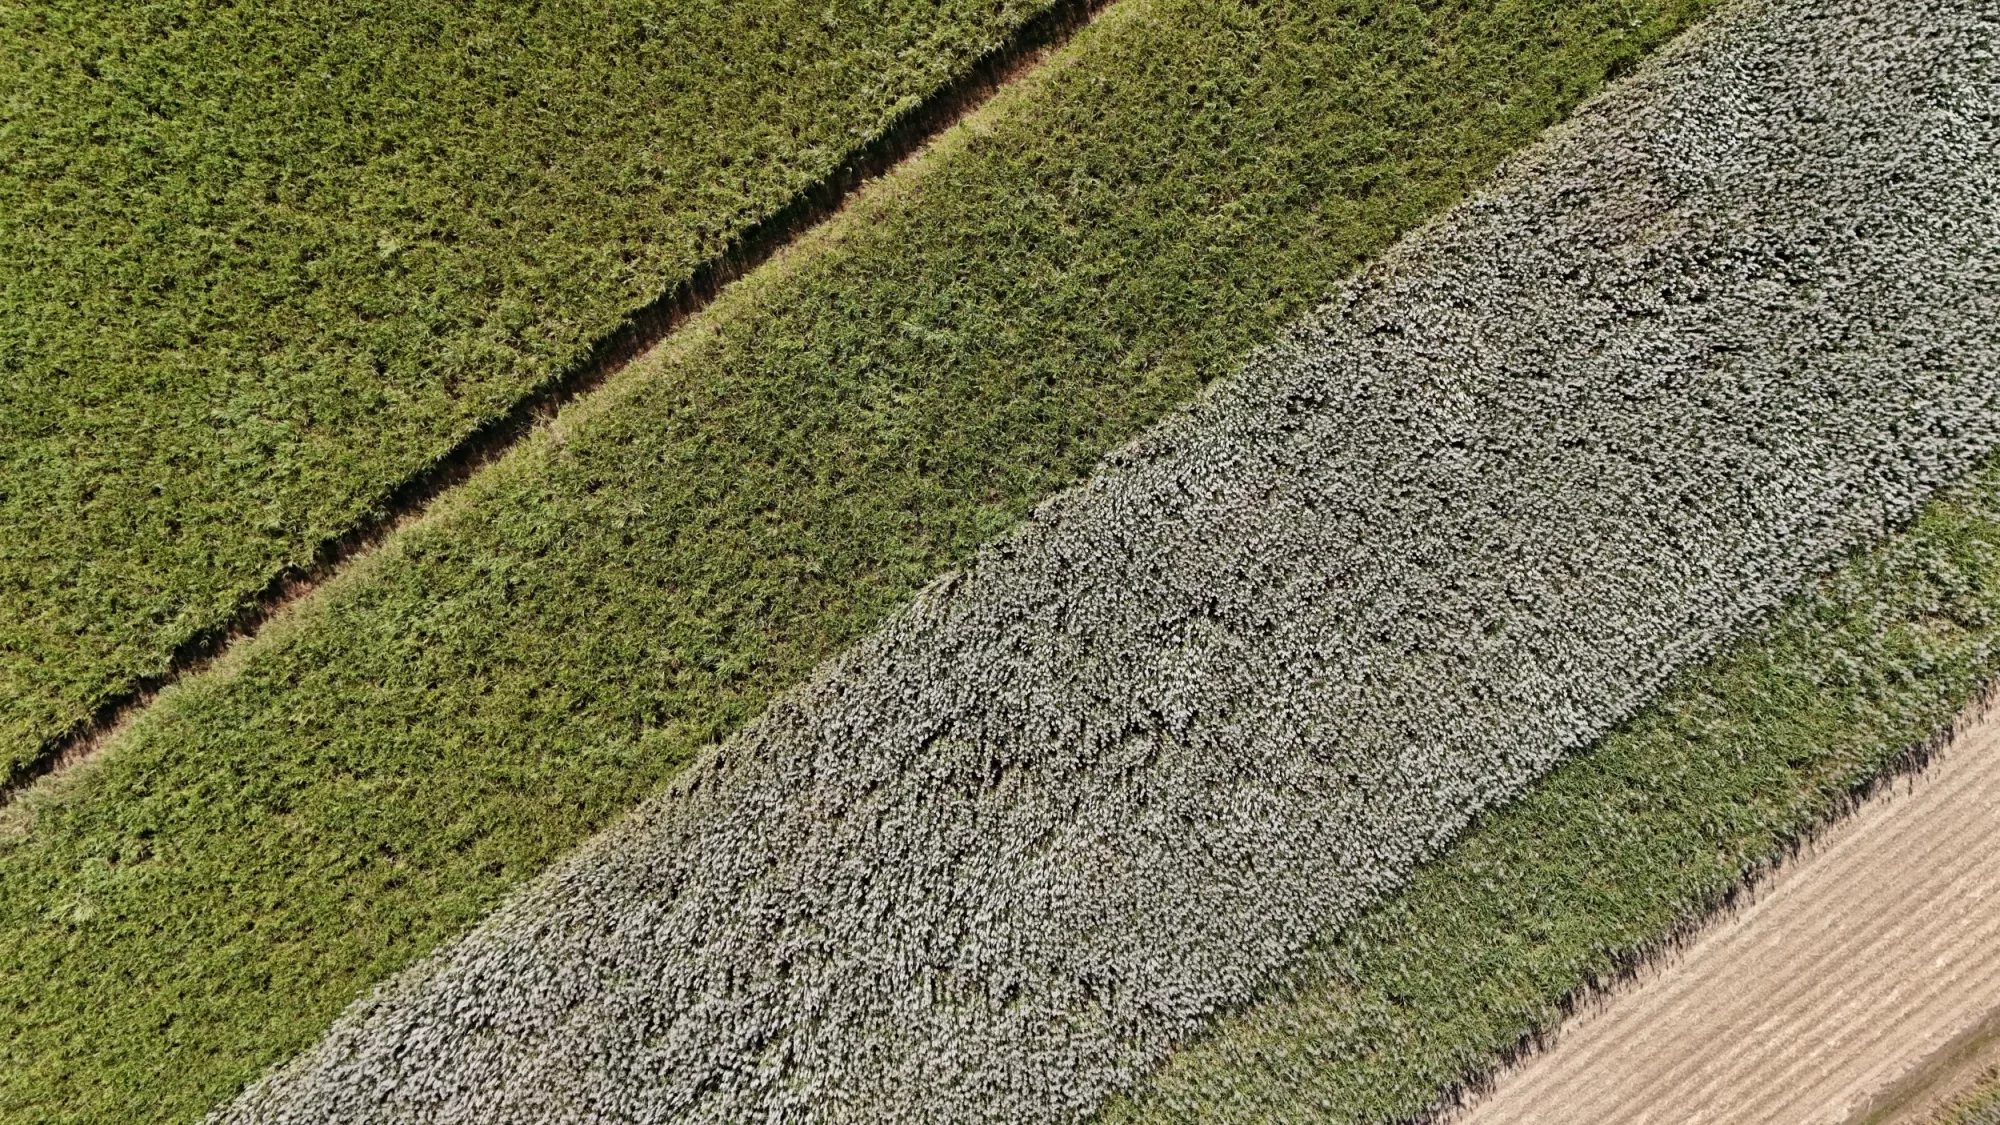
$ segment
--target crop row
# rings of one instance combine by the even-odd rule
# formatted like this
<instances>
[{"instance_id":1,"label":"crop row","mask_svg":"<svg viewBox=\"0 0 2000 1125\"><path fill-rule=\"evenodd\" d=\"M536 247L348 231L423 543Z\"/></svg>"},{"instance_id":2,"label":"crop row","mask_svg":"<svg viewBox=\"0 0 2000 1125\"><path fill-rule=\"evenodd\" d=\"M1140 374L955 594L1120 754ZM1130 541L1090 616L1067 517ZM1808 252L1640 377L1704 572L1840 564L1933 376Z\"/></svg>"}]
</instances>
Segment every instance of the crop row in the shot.
<instances>
[{"instance_id":1,"label":"crop row","mask_svg":"<svg viewBox=\"0 0 2000 1125\"><path fill-rule=\"evenodd\" d=\"M104 705L224 628L283 572L310 571L322 549L371 519L400 486L521 401L586 368L594 346L788 204L1041 10L1038 0L758 0L661 6L654 0L568 0L547 4L279 0L250 6L39 0L0 9L0 16L0 432L0 786Z\"/></svg>"},{"instance_id":2,"label":"crop row","mask_svg":"<svg viewBox=\"0 0 2000 1125\"><path fill-rule=\"evenodd\" d=\"M1274 979L1319 933L1353 922L1478 817L1628 718L1681 668L1716 651L1849 551L1874 542L2000 444L2000 343L1991 332L1999 258L2000 90L1973 1L1776 0L1727 11L1522 155L1479 197L1402 244L1269 350L926 591L605 835L338 1021L329 1037L222 1117L249 1124L353 1119L1048 1121L1073 1120Z\"/></svg>"},{"instance_id":3,"label":"crop row","mask_svg":"<svg viewBox=\"0 0 2000 1125\"><path fill-rule=\"evenodd\" d=\"M1631 59L1693 18L1699 3L1612 0L1260 5L1156 0L1119 4L1046 67L834 226L728 294L652 361L636 365L214 670L168 691L91 766L13 806L0 837L0 1120L185 1119L312 1040L357 992L462 930L515 885L601 826L969 551L1304 311L1357 263L1479 182L1502 158Z\"/></svg>"}]
</instances>

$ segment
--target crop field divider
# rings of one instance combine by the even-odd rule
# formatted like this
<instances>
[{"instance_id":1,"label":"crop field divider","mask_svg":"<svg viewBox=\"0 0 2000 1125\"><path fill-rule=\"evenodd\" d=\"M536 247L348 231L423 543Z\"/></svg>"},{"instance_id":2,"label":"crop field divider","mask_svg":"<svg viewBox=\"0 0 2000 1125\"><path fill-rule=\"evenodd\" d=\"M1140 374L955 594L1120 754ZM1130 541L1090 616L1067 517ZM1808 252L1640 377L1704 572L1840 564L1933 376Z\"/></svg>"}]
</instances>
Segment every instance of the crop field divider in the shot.
<instances>
[{"instance_id":1,"label":"crop field divider","mask_svg":"<svg viewBox=\"0 0 2000 1125\"><path fill-rule=\"evenodd\" d=\"M896 117L884 130L849 154L835 170L803 189L781 208L746 229L685 280L629 316L621 327L597 342L584 360L516 400L510 408L473 430L452 449L381 497L365 520L316 547L310 565L280 569L237 615L192 637L173 651L163 672L138 677L128 689L113 695L68 733L50 740L10 784L0 785L0 810L42 779L85 760L148 705L162 688L209 666L231 646L251 638L278 613L380 543L396 528L420 518L435 500L504 454L568 403L588 394L712 303L724 289L839 212L864 185L909 158L1090 23L1112 0L1055 0L958 75Z\"/></svg>"},{"instance_id":2,"label":"crop field divider","mask_svg":"<svg viewBox=\"0 0 2000 1125\"><path fill-rule=\"evenodd\" d=\"M1876 770L1857 774L1826 796L1830 806L1820 815L1778 834L1771 847L1741 868L1733 882L1699 898L1684 917L1643 945L1617 953L1609 970L1588 972L1580 985L1556 999L1557 1020L1530 1029L1461 1080L1447 1085L1424 1111L1403 1121L1400 1125L1453 1125L1481 1098L1491 1094L1504 1077L1554 1048L1572 1018L1598 1011L1684 958L1699 941L1755 904L1777 880L1814 855L1820 845L1870 804L1902 787L1906 795L1915 791L1916 784L1961 737L1991 717L2000 705L2000 680L1987 680L1962 711L1886 759ZM1891 1103L1905 1092L1903 1082L1880 1095L1879 1102ZM2000 1029L1990 1020L1961 1038L1968 1039ZM1895 532L1906 532L1917 520L1915 516L1896 525ZM1875 1117L1861 1117L1847 1125L1873 1125ZM1911 1079L1928 1076L1928 1065Z\"/></svg>"}]
</instances>

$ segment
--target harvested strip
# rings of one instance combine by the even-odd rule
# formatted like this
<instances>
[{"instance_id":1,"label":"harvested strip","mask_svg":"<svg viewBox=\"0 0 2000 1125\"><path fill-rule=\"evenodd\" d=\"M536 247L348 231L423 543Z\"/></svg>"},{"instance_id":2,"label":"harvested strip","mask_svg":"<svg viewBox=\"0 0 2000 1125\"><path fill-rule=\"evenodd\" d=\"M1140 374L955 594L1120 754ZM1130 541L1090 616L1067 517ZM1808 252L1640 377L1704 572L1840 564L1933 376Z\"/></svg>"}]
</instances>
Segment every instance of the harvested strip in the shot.
<instances>
[{"instance_id":1,"label":"harvested strip","mask_svg":"<svg viewBox=\"0 0 2000 1125\"><path fill-rule=\"evenodd\" d=\"M2000 718L1986 717L1960 736L1929 775L1865 808L1740 912L1692 944L1686 955L1562 1030L1553 1047L1505 1077L1463 1117L1466 1124L1620 1122L1729 1123L1758 1121L1840 1125L1869 1099L2000 1006L2000 757Z\"/></svg>"},{"instance_id":2,"label":"harvested strip","mask_svg":"<svg viewBox=\"0 0 2000 1125\"><path fill-rule=\"evenodd\" d=\"M1280 5L1154 0L1116 5L1051 60L812 237L730 291L651 360L634 365L205 673L174 686L89 764L27 792L0 815L0 1121L187 1120L310 1043L362 991L477 921L504 893L595 831L970 551L1297 317L1400 232L1462 197L1508 152L1702 9L1685 0L1453 0L1416 9L1398 0L1318 0Z\"/></svg>"},{"instance_id":3,"label":"harvested strip","mask_svg":"<svg viewBox=\"0 0 2000 1125\"><path fill-rule=\"evenodd\" d=\"M311 574L464 441L526 414L519 406L590 372L599 350L636 316L659 320L700 276L768 222L783 235L813 191L1049 7L1044 0L845 0L662 4L655 0L560 0L545 4L282 0L254 5L36 0L0 7L0 383L0 787L15 783L96 712L217 642L300 574Z\"/></svg>"},{"instance_id":4,"label":"harvested strip","mask_svg":"<svg viewBox=\"0 0 2000 1125\"><path fill-rule=\"evenodd\" d=\"M1739 10L1589 109L1482 196L1399 250L1278 347L908 608L487 923L352 1009L317 1048L242 1098L221 1120L1052 1119L1085 1113L1225 1007L1245 1002L1319 932L1353 919L1485 809L1631 714L1676 668L1711 651L1839 553L1874 537L1995 444L2000 373L1995 78L1983 7L1794 0Z\"/></svg>"}]
</instances>

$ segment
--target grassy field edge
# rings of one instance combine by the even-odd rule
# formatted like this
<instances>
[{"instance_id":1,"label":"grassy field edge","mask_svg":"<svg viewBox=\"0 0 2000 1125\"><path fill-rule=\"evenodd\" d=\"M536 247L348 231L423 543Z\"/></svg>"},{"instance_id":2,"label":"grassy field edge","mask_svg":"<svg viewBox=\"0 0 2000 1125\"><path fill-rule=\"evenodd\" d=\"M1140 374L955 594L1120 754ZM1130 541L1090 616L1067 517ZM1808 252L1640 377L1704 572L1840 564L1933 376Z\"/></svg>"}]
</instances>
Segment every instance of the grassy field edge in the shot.
<instances>
[{"instance_id":1,"label":"grassy field edge","mask_svg":"<svg viewBox=\"0 0 2000 1125\"><path fill-rule=\"evenodd\" d=\"M1995 1125L2000 1122L2000 1066L1988 1069L1974 1088L1953 1099L1950 1104L1940 1109L1927 1125Z\"/></svg>"}]
</instances>

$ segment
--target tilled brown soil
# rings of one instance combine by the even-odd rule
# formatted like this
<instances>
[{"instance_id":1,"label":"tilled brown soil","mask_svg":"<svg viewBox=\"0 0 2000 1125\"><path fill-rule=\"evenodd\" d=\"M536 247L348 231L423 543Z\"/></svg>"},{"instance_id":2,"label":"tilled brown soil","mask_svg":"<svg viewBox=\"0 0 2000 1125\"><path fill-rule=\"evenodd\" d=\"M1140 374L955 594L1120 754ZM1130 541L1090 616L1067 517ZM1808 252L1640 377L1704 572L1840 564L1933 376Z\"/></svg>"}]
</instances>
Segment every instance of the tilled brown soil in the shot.
<instances>
[{"instance_id":1,"label":"tilled brown soil","mask_svg":"<svg viewBox=\"0 0 2000 1125\"><path fill-rule=\"evenodd\" d=\"M1565 1027L1554 1046L1501 1078L1495 1089L1455 1121L1471 1125L1594 1123L1840 1123L1871 1115L1867 1107L2000 1008L2000 719L1990 715L1969 727L1930 772L1870 803L1767 885L1752 904L1698 938L1684 954Z\"/></svg>"}]
</instances>

